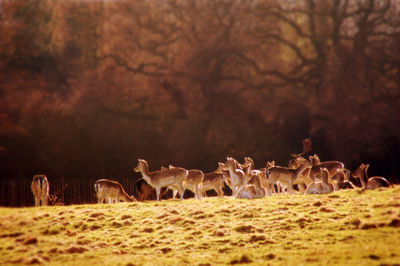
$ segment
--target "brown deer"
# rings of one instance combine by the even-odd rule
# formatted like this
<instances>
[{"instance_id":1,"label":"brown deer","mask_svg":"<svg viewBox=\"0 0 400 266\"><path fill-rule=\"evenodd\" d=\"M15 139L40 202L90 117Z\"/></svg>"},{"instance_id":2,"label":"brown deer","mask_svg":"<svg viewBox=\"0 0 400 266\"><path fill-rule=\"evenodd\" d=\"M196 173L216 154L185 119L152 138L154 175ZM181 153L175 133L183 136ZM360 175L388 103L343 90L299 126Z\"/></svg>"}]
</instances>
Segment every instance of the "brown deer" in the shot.
<instances>
[{"instance_id":1,"label":"brown deer","mask_svg":"<svg viewBox=\"0 0 400 266\"><path fill-rule=\"evenodd\" d=\"M366 164L362 163L352 174L354 178L359 178L363 189L375 189L381 187L390 187L391 185L384 177L376 176L374 176L369 178L367 173L368 167L369 169L369 164Z\"/></svg>"},{"instance_id":2,"label":"brown deer","mask_svg":"<svg viewBox=\"0 0 400 266\"><path fill-rule=\"evenodd\" d=\"M246 185L241 186L238 191L237 194L236 198L243 199L248 199L261 198L265 196L266 195L265 190L261 185L261 179L260 175L253 175L253 176Z\"/></svg>"},{"instance_id":3,"label":"brown deer","mask_svg":"<svg viewBox=\"0 0 400 266\"><path fill-rule=\"evenodd\" d=\"M341 172L345 171L344 165L342 162L336 161L327 161L321 162L319 158L315 153L314 155L309 157L310 160L313 165L310 171L310 178L314 181L315 181L315 177L319 174L322 168L326 168L329 172L329 175L332 177Z\"/></svg>"},{"instance_id":4,"label":"brown deer","mask_svg":"<svg viewBox=\"0 0 400 266\"><path fill-rule=\"evenodd\" d=\"M98 199L98 203L103 203L105 200L105 203L118 203L122 201L128 202L137 201L135 197L133 196L129 196L119 182L107 179L100 179L95 182L94 188Z\"/></svg>"},{"instance_id":5,"label":"brown deer","mask_svg":"<svg viewBox=\"0 0 400 266\"><path fill-rule=\"evenodd\" d=\"M288 189L289 194L293 194L293 184L298 181L298 177L307 169L311 167L311 166L308 161L304 161L297 169L291 169L291 168L275 166L270 168L266 171L267 182L271 185L273 185L279 181L282 185L286 186Z\"/></svg>"},{"instance_id":6,"label":"brown deer","mask_svg":"<svg viewBox=\"0 0 400 266\"><path fill-rule=\"evenodd\" d=\"M267 161L265 168L262 168L258 171L261 171L261 174L258 175L260 179L261 184L260 182L262 188L265 190L265 194L269 196L273 194L271 193L277 194L277 192L274 185L273 185L268 182L267 183L266 171L272 167L276 166L275 165L275 161L269 161L268 163ZM279 186L278 189L280 188Z\"/></svg>"},{"instance_id":7,"label":"brown deer","mask_svg":"<svg viewBox=\"0 0 400 266\"><path fill-rule=\"evenodd\" d=\"M156 190L149 185L145 182L141 182L143 183L140 183L138 191L138 197L139 201L151 200L155 200L156 198ZM164 198L162 197L167 194L168 190L166 189L162 189L161 192L160 198Z\"/></svg>"},{"instance_id":8,"label":"brown deer","mask_svg":"<svg viewBox=\"0 0 400 266\"><path fill-rule=\"evenodd\" d=\"M314 182L308 185L308 186L305 192L307 194L325 194L330 193L334 191L334 185L330 183L329 182L329 171L325 168L321 168L320 172L317 176L321 178L321 181Z\"/></svg>"},{"instance_id":9,"label":"brown deer","mask_svg":"<svg viewBox=\"0 0 400 266\"><path fill-rule=\"evenodd\" d=\"M64 196L65 190L69 189L68 188L68 184L66 184L63 188L56 191L52 194L49 194L49 200L52 206L64 206L65 202L64 201Z\"/></svg>"},{"instance_id":10,"label":"brown deer","mask_svg":"<svg viewBox=\"0 0 400 266\"><path fill-rule=\"evenodd\" d=\"M34 195L35 199L35 206L48 206L49 200L49 183L46 176L44 175L35 175L31 184L31 189Z\"/></svg>"},{"instance_id":11,"label":"brown deer","mask_svg":"<svg viewBox=\"0 0 400 266\"><path fill-rule=\"evenodd\" d=\"M223 174L219 172L216 171L204 174L203 183L202 181L201 188L201 192L202 196L205 196L206 191L211 190L215 190L221 199L224 195L224 190L223 192L224 184Z\"/></svg>"},{"instance_id":12,"label":"brown deer","mask_svg":"<svg viewBox=\"0 0 400 266\"><path fill-rule=\"evenodd\" d=\"M345 170L339 173L332 177L331 178L331 182L334 186L335 191L342 189L354 189L355 187L355 186L349 179L347 172L348 171L346 168Z\"/></svg>"},{"instance_id":13,"label":"brown deer","mask_svg":"<svg viewBox=\"0 0 400 266\"><path fill-rule=\"evenodd\" d=\"M237 192L239 188L247 183L246 175L242 169L240 169L236 160L230 157L227 157L227 160L220 169L229 171L230 182L232 189L232 196L235 198L237 196Z\"/></svg>"},{"instance_id":14,"label":"brown deer","mask_svg":"<svg viewBox=\"0 0 400 266\"><path fill-rule=\"evenodd\" d=\"M197 199L201 199L201 195L202 195L201 191L202 181L203 183L204 174L202 171L194 169L190 169L192 170L187 170L188 174L186 178L184 179L183 184L183 188L192 191L194 194L194 198ZM170 169L177 168L169 164L169 169ZM176 195L175 191L177 190L174 190L174 194Z\"/></svg>"},{"instance_id":15,"label":"brown deer","mask_svg":"<svg viewBox=\"0 0 400 266\"><path fill-rule=\"evenodd\" d=\"M144 180L151 186L156 189L157 200L160 201L160 192L162 187L167 187L172 186L176 188L180 195L181 200L183 200L183 191L184 193L183 183L184 179L188 176L188 171L185 169L177 167L170 169L163 170L159 171L150 172L149 170L148 163L142 159L138 159L138 166L133 169L137 172L141 172Z\"/></svg>"}]
</instances>

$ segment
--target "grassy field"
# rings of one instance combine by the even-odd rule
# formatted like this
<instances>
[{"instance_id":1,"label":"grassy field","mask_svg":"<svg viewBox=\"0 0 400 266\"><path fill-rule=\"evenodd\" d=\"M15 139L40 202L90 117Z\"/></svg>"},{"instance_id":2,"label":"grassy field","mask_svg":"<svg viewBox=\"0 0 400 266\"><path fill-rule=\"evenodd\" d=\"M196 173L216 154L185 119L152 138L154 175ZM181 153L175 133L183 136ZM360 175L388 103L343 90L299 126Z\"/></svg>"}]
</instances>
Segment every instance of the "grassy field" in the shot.
<instances>
[{"instance_id":1,"label":"grassy field","mask_svg":"<svg viewBox=\"0 0 400 266\"><path fill-rule=\"evenodd\" d=\"M172 200L131 203L123 203L111 205L77 205L61 207L23 208L0 208L0 265L42 263L48 265L93 265L97 264L128 265L167 265L270 264L298 265L307 264L386 265L400 264L400 186L394 188L371 191L350 190L337 192L327 195L284 195L252 200L239 200L228 197L222 198L207 198L200 200Z\"/></svg>"}]
</instances>

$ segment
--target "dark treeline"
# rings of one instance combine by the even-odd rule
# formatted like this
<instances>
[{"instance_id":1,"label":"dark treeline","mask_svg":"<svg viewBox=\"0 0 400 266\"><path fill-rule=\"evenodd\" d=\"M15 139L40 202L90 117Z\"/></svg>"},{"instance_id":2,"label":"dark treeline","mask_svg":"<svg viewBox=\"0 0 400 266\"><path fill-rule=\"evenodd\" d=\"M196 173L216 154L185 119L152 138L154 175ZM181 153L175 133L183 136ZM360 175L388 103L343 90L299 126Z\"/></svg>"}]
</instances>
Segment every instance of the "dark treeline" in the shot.
<instances>
[{"instance_id":1,"label":"dark treeline","mask_svg":"<svg viewBox=\"0 0 400 266\"><path fill-rule=\"evenodd\" d=\"M139 157L148 160L151 170L170 164L210 171L228 155L243 161L244 156L253 157L257 167L263 167L267 160L274 160L281 165L287 165L291 153L300 152L302 139L312 137L314 151L322 160L339 159L352 171L362 162L371 163L369 175L380 175L399 183L400 150L400 4L393 0L304 0L300 1L256 0L219 0L71 1L29 0L24 1L2 0L0 4L0 179L5 180L31 180L34 174L45 173L51 181L68 175L75 179L120 178L139 178L133 171Z\"/></svg>"}]
</instances>

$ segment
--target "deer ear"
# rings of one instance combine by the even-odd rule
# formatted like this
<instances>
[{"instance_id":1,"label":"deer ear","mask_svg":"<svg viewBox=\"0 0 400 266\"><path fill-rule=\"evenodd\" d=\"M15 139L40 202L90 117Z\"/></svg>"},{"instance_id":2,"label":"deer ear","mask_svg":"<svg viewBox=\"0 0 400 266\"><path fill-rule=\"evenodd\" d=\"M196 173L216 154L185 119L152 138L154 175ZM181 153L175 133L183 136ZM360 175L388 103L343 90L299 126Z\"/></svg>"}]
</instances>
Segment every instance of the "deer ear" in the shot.
<instances>
[{"instance_id":1,"label":"deer ear","mask_svg":"<svg viewBox=\"0 0 400 266\"><path fill-rule=\"evenodd\" d=\"M370 165L368 164L366 164L365 167L365 169L368 169Z\"/></svg>"},{"instance_id":2,"label":"deer ear","mask_svg":"<svg viewBox=\"0 0 400 266\"><path fill-rule=\"evenodd\" d=\"M225 166L224 165L224 164L220 162L218 162L219 167Z\"/></svg>"}]
</instances>

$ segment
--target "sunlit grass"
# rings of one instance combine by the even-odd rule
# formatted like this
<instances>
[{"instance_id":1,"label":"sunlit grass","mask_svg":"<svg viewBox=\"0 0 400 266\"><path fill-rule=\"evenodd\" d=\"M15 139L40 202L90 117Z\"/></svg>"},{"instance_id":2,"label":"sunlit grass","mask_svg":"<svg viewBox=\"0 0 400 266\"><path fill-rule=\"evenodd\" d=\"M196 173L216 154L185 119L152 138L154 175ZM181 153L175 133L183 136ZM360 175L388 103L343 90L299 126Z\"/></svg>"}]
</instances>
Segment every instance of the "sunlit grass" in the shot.
<instances>
[{"instance_id":1,"label":"sunlit grass","mask_svg":"<svg viewBox=\"0 0 400 266\"><path fill-rule=\"evenodd\" d=\"M240 200L229 198L207 198L200 200L170 200L158 202L123 203L112 205L78 205L62 207L22 208L0 208L0 265L10 264L41 263L56 265L97 264L141 265L189 264L193 265L242 264L240 263L263 264L269 263L289 265L310 264L394 264L400 262L400 187L374 191L351 190L337 192L327 195L284 195L252 200Z\"/></svg>"}]
</instances>

